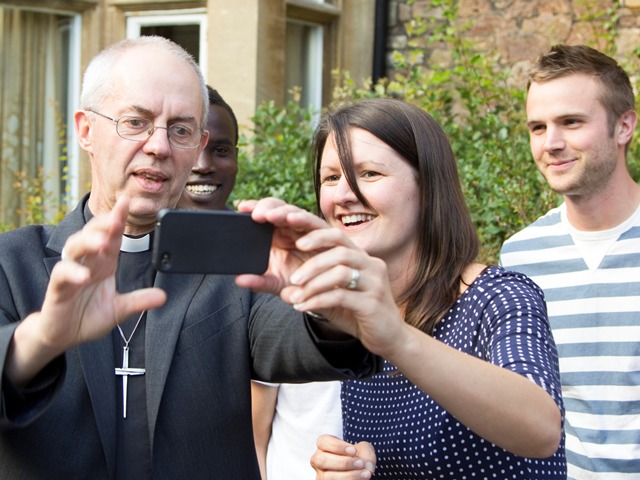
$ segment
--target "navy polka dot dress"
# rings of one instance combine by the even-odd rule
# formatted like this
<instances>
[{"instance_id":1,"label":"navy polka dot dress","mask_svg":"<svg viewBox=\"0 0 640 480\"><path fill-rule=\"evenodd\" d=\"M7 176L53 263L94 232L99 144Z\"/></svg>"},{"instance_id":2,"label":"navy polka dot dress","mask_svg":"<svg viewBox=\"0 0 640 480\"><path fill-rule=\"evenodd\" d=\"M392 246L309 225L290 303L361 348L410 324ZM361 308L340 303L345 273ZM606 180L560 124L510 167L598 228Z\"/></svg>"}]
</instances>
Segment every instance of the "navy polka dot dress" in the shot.
<instances>
[{"instance_id":1,"label":"navy polka dot dress","mask_svg":"<svg viewBox=\"0 0 640 480\"><path fill-rule=\"evenodd\" d=\"M344 439L350 442L367 440L375 446L378 460L374 478L407 479L478 479L516 479L521 480L544 479L566 479L566 462L564 452L564 433L561 445L555 455L547 459L528 459L511 454L474 434L402 375L391 375L397 368L385 361L384 372L366 381L347 381L342 384L342 399ZM436 327L433 337L457 349L518 373L545 389L562 408L556 347L550 333L542 292L528 277L493 266L486 269L456 302L447 315Z\"/></svg>"}]
</instances>

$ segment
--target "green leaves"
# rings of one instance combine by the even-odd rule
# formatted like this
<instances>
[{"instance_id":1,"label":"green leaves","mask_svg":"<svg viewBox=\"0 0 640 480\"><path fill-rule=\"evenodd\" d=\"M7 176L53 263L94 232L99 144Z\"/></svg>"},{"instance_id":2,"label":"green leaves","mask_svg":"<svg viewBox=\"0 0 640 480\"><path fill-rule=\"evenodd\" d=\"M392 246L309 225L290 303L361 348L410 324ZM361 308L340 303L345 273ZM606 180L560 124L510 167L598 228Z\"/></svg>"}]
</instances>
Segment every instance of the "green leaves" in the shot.
<instances>
[{"instance_id":1,"label":"green leaves","mask_svg":"<svg viewBox=\"0 0 640 480\"><path fill-rule=\"evenodd\" d=\"M311 211L315 211L315 199L313 190L312 173L308 158L313 131L312 122L315 113L310 109L303 109L297 100L292 100L283 107L277 107L273 101L267 102L258 107L252 119L254 126L248 133L241 133L240 140L239 169L235 186L231 197L232 201L261 198L269 196L274 196Z\"/></svg>"}]
</instances>

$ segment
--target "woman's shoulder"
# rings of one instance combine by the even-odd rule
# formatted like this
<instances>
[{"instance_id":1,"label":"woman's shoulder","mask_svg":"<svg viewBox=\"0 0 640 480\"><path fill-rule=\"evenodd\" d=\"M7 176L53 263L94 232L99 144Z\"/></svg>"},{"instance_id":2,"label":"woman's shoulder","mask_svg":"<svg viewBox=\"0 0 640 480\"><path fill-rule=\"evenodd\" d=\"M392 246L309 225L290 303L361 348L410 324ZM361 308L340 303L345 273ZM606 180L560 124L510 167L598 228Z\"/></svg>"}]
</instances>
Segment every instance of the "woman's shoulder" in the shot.
<instances>
[{"instance_id":1,"label":"woman's shoulder","mask_svg":"<svg viewBox=\"0 0 640 480\"><path fill-rule=\"evenodd\" d=\"M504 289L517 290L523 293L535 296L544 299L544 294L541 288L531 279L526 275L518 272L507 270L500 266L496 265L490 265L483 269L481 273L476 278L472 286L478 288L485 290L490 289L496 289L500 290Z\"/></svg>"}]
</instances>

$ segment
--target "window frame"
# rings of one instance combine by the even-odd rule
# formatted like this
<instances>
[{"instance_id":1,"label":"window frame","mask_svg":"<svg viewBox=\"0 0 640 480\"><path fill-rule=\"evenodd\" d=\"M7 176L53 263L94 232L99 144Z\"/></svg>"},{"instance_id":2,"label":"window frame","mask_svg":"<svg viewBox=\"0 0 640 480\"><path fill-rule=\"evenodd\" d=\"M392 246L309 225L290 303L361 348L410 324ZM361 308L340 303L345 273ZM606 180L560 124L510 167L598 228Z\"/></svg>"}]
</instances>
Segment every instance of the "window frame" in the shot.
<instances>
[{"instance_id":1,"label":"window frame","mask_svg":"<svg viewBox=\"0 0 640 480\"><path fill-rule=\"evenodd\" d=\"M166 10L160 11L126 12L125 16L126 20L126 38L130 39L140 37L140 32L142 27L164 26L177 25L191 25L195 24L199 25L199 58L196 59L204 76L208 72L207 63L208 56L207 33L208 26L207 13L205 8L190 9L172 10L168 14Z\"/></svg>"},{"instance_id":2,"label":"window frame","mask_svg":"<svg viewBox=\"0 0 640 480\"><path fill-rule=\"evenodd\" d=\"M314 54L320 58L321 87L320 92L313 95L314 100L320 103L313 108L320 108L330 100L332 84L332 72L337 64L337 28L342 12L339 5L310 0L287 0L286 9L286 23L290 22L322 28L321 53L317 52L318 46Z\"/></svg>"}]
</instances>

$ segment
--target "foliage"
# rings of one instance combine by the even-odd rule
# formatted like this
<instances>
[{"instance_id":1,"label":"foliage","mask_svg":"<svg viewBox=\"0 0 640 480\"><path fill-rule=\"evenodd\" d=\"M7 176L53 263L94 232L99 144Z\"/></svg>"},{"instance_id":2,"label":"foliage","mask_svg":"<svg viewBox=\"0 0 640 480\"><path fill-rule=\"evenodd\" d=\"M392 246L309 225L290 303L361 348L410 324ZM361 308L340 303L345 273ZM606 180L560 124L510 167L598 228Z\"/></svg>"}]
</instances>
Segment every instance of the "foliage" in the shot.
<instances>
[{"instance_id":1,"label":"foliage","mask_svg":"<svg viewBox=\"0 0 640 480\"><path fill-rule=\"evenodd\" d=\"M433 5L442 8L441 20L413 18L406 26L412 40L413 49L405 53L395 52L393 56L397 73L393 79L383 79L374 85L369 80L358 86L347 72L334 72L338 85L333 93L333 104L354 99L376 97L390 97L403 98L422 107L436 118L448 134L459 162L459 170L469 207L484 245L483 259L495 264L500 246L505 238L526 225L558 202L534 168L529 152L526 127L523 115L524 93L509 86L507 72L499 69L494 58L474 52L472 42L464 39L464 27L455 27L457 12L452 2L432 0ZM238 184L242 196L261 196L265 191L301 205L301 193L296 186L305 184L312 175L299 164L305 152L294 149L308 146L301 136L310 132L308 125L299 124L300 106L292 102L282 109L276 109L271 102L259 107L254 118L256 125L251 142L257 149L253 160L241 165ZM450 51L452 65L433 65L428 70L422 65L423 48L419 45L426 39L428 44ZM291 162L295 165L290 172L272 176L286 160L287 171ZM288 173L302 174L308 177L292 177ZM303 205L313 205L313 199L307 196L309 203Z\"/></svg>"},{"instance_id":2,"label":"foliage","mask_svg":"<svg viewBox=\"0 0 640 480\"><path fill-rule=\"evenodd\" d=\"M334 104L352 99L376 97L403 98L425 109L441 124L449 137L458 160L460 176L471 214L483 243L482 261L495 264L501 244L506 239L562 200L550 190L534 165L529 149L524 107L525 93L523 85L513 86L508 68L501 66L494 52L479 52L468 34L469 26L461 24L458 13L458 2L450 0L429 0L434 13L427 18L413 18L405 24L410 49L391 54L395 74L374 84L368 79L358 86L348 72L334 72L337 83L332 99ZM293 99L281 108L271 101L258 106L252 120L253 126L240 134L239 174L231 200L275 196L313 211L315 204L308 154L317 112L301 107L299 90L293 92ZM576 0L579 12L576 20L590 29L593 46L615 58L618 20L621 2L617 0L605 7L598 0ZM29 223L43 221L46 194L41 172L31 181L18 176L18 194L24 196L24 214ZM640 179L640 140L630 145L629 168L635 180ZM619 60L628 72L639 72L640 46L634 55ZM632 77L637 93L640 79ZM439 61L435 52L445 59ZM431 52L431 58L423 58Z\"/></svg>"},{"instance_id":3,"label":"foliage","mask_svg":"<svg viewBox=\"0 0 640 480\"><path fill-rule=\"evenodd\" d=\"M31 177L23 171L14 172L14 178L13 187L16 195L22 200L24 207L18 209L17 213L21 218L21 224L26 225L33 224L58 223L66 213L64 208L58 206L58 202L54 195L46 189L46 177L43 171L43 167L39 167L35 176ZM0 232L7 231L17 227L14 225L8 225L0 224ZM53 206L53 219L47 214L52 211Z\"/></svg>"},{"instance_id":4,"label":"foliage","mask_svg":"<svg viewBox=\"0 0 640 480\"><path fill-rule=\"evenodd\" d=\"M405 99L422 107L438 120L448 135L458 160L460 177L470 211L483 244L482 260L495 264L502 241L560 202L559 198L552 193L534 166L530 155L524 110L525 101L523 88L510 86L508 70L500 66L497 58L490 53L478 53L471 39L464 35L469 26L458 24L457 3L444 0L432 0L432 5L439 8L440 17L412 18L408 31L411 35L410 46L414 46L414 50L403 56L396 55L396 68L400 71L389 85L397 96L399 91ZM440 64L432 61L428 69L416 60L425 36L429 47L449 52L449 62Z\"/></svg>"},{"instance_id":5,"label":"foliage","mask_svg":"<svg viewBox=\"0 0 640 480\"><path fill-rule=\"evenodd\" d=\"M39 166L33 175L25 170L13 171L14 180L12 185L16 196L20 199L21 206L16 212L20 219L20 225L43 224L56 224L68 213L63 201L52 192L47 189L47 181L55 175L45 173L43 166ZM65 186L68 168L67 141L67 130L63 119L58 110L57 105L53 105L56 110L56 122L58 134L57 140L59 148L59 167L62 173L60 180ZM18 226L0 223L0 232L8 231Z\"/></svg>"},{"instance_id":6,"label":"foliage","mask_svg":"<svg viewBox=\"0 0 640 480\"><path fill-rule=\"evenodd\" d=\"M298 94L283 107L277 107L273 101L266 102L258 107L252 119L253 125L249 135L241 133L240 138L239 171L236 183L231 197L233 201L274 196L312 211L316 209L310 165L307 158L312 138L314 111L301 107Z\"/></svg>"}]
</instances>

